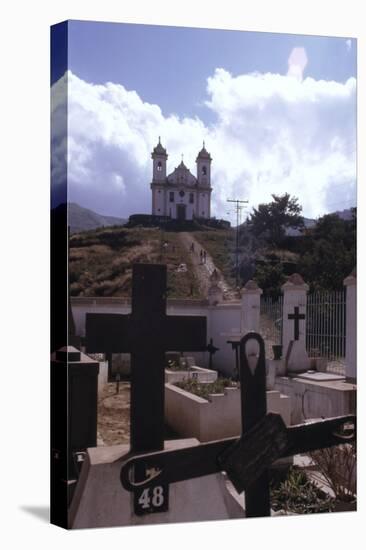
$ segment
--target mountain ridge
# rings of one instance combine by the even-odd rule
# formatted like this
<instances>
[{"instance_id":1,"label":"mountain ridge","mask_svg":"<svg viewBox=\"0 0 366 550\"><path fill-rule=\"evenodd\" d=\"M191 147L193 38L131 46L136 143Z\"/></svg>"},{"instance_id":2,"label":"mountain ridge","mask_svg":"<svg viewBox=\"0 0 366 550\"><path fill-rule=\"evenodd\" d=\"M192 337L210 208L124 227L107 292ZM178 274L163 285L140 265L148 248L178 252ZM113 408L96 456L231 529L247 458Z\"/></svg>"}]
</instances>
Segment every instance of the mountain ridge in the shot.
<instances>
[{"instance_id":1,"label":"mountain ridge","mask_svg":"<svg viewBox=\"0 0 366 550\"><path fill-rule=\"evenodd\" d=\"M96 229L100 227L106 227L116 225L123 225L128 221L122 218L111 216L102 215L81 206L76 203L69 203L68 208L68 216L70 229L70 233L76 233L78 232Z\"/></svg>"}]
</instances>

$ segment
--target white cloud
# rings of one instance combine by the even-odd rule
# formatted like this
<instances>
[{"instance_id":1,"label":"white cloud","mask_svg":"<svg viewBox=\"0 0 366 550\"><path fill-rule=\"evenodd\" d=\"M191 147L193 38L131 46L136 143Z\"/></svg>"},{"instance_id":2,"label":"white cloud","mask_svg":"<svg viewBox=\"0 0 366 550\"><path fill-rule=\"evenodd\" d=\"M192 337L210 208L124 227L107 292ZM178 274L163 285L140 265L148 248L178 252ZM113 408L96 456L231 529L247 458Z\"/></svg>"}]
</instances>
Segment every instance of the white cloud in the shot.
<instances>
[{"instance_id":1,"label":"white cloud","mask_svg":"<svg viewBox=\"0 0 366 550\"><path fill-rule=\"evenodd\" d=\"M336 203L337 195L329 193L335 178L342 181L347 193L342 192L342 187L337 188L339 201L347 194L350 199L354 189L356 176L355 155L355 100L356 84L355 79L350 79L344 84L307 78L303 81L285 76L270 74L252 74L233 77L226 70L218 69L208 83L208 90L211 100L207 103L218 115L219 121L215 128L215 139L211 148L216 164L229 187L233 187L253 204L270 200L270 194L288 192L298 197L306 215L315 216L326 211L329 195ZM225 194L220 186L219 193L222 201Z\"/></svg>"},{"instance_id":2,"label":"white cloud","mask_svg":"<svg viewBox=\"0 0 366 550\"><path fill-rule=\"evenodd\" d=\"M301 47L296 47L292 49L292 50L290 55L288 59L288 71L287 76L293 76L301 81L303 77L303 72L307 64L307 56L305 48Z\"/></svg>"},{"instance_id":3,"label":"white cloud","mask_svg":"<svg viewBox=\"0 0 366 550\"><path fill-rule=\"evenodd\" d=\"M337 200L347 206L345 198L351 202L355 195L356 169L355 165L356 117L355 109L356 81L352 77L345 83L295 78L288 75L252 73L234 77L224 69L217 69L207 82L207 106L216 116L216 122L208 127L198 118L165 117L159 106L144 102L135 91L128 91L122 85L110 83L95 85L85 82L72 73L68 74L68 134L68 175L70 199L101 213L126 216L133 212L150 212L151 151L160 135L169 155L168 172L172 171L180 162L182 152L187 166L195 173L195 159L204 139L212 157L213 215L225 217L228 209L227 198L249 199L249 207L271 200L271 194L288 192L298 197L306 216L316 216L332 209ZM62 106L61 81L53 86L53 93L57 99L53 106L56 114ZM55 127L54 143L59 152L62 139ZM56 182L60 173L55 168L54 173Z\"/></svg>"}]
</instances>

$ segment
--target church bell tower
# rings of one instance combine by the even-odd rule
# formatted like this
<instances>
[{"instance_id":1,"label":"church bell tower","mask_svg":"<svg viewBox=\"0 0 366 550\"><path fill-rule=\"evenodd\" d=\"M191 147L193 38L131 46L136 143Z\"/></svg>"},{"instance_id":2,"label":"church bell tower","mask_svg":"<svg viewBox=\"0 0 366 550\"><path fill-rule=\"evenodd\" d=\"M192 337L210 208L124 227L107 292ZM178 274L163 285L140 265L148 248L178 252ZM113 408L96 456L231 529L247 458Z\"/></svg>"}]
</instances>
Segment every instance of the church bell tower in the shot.
<instances>
[{"instance_id":1,"label":"church bell tower","mask_svg":"<svg viewBox=\"0 0 366 550\"><path fill-rule=\"evenodd\" d=\"M212 158L205 148L205 142L203 142L203 147L199 153L196 160L197 168L197 180L199 185L210 188L210 174Z\"/></svg>"},{"instance_id":2,"label":"church bell tower","mask_svg":"<svg viewBox=\"0 0 366 550\"><path fill-rule=\"evenodd\" d=\"M151 157L153 160L153 183L160 183L166 180L166 164L168 156L165 148L161 145L160 136L159 141L157 146L153 150Z\"/></svg>"}]
</instances>

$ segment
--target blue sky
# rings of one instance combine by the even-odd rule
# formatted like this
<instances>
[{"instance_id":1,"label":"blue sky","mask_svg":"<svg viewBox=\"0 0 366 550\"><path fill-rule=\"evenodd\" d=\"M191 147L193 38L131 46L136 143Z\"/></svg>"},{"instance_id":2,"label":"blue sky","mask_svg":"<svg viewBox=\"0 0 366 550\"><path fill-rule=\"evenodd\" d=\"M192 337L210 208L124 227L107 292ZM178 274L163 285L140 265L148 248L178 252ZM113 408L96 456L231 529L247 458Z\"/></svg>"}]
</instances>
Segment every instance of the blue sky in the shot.
<instances>
[{"instance_id":1,"label":"blue sky","mask_svg":"<svg viewBox=\"0 0 366 550\"><path fill-rule=\"evenodd\" d=\"M110 81L123 84L127 89L136 90L144 101L160 105L165 116L175 112L181 116L199 116L207 120L212 119L212 113L204 106L206 81L217 67L223 67L234 75L254 72L286 74L288 54L295 47L301 46L306 49L309 60L303 75L317 79L332 80L343 82L352 76L356 77L356 55L346 47L345 39L341 38L283 34L141 25L71 21L69 25L69 69L84 80L95 84Z\"/></svg>"},{"instance_id":2,"label":"blue sky","mask_svg":"<svg viewBox=\"0 0 366 550\"><path fill-rule=\"evenodd\" d=\"M349 37L339 38L124 24L71 21L68 26L69 52L69 187L71 200L105 214L126 216L137 211L149 212L151 170L149 154L159 135L169 154L168 171L173 171L183 152L186 163L194 174L194 159L204 139L214 159L212 169L214 215L226 218L226 194L249 199L250 207L271 199L271 193L293 192L304 206L304 215L313 216L355 204L356 76L356 41ZM64 74L56 67L52 76L53 90L57 89ZM80 125L88 126L88 130L83 133Z\"/></svg>"}]
</instances>

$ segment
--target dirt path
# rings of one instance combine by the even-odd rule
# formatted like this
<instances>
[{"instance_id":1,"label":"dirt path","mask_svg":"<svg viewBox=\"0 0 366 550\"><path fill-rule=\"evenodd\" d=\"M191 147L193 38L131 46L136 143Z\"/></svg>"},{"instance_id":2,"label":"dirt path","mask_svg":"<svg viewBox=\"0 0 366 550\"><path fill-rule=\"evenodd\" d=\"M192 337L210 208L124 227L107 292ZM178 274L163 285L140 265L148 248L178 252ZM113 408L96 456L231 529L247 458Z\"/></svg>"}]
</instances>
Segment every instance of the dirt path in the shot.
<instances>
[{"instance_id":1,"label":"dirt path","mask_svg":"<svg viewBox=\"0 0 366 550\"><path fill-rule=\"evenodd\" d=\"M130 437L130 382L120 382L119 393L116 393L116 383L108 383L98 401L98 445L102 444L107 446L125 443L129 443Z\"/></svg>"},{"instance_id":2,"label":"dirt path","mask_svg":"<svg viewBox=\"0 0 366 550\"><path fill-rule=\"evenodd\" d=\"M119 394L116 393L116 383L108 383L103 392L98 399L98 421L97 419L98 446L107 446L130 443L130 381L121 381L119 387ZM182 436L180 436L166 425L164 428L164 439L178 439Z\"/></svg>"},{"instance_id":3,"label":"dirt path","mask_svg":"<svg viewBox=\"0 0 366 550\"><path fill-rule=\"evenodd\" d=\"M199 282L200 290L203 296L207 297L209 288L211 284L210 277L215 268L218 276L217 284L222 291L223 292L224 300L233 300L237 299L237 294L227 283L221 271L216 267L212 258L209 254L195 238L192 233L186 232L182 232L178 234L181 242L190 253L193 266L195 270L195 273ZM206 258L203 262L200 255L201 250L206 252ZM193 242L193 252L191 249Z\"/></svg>"}]
</instances>

